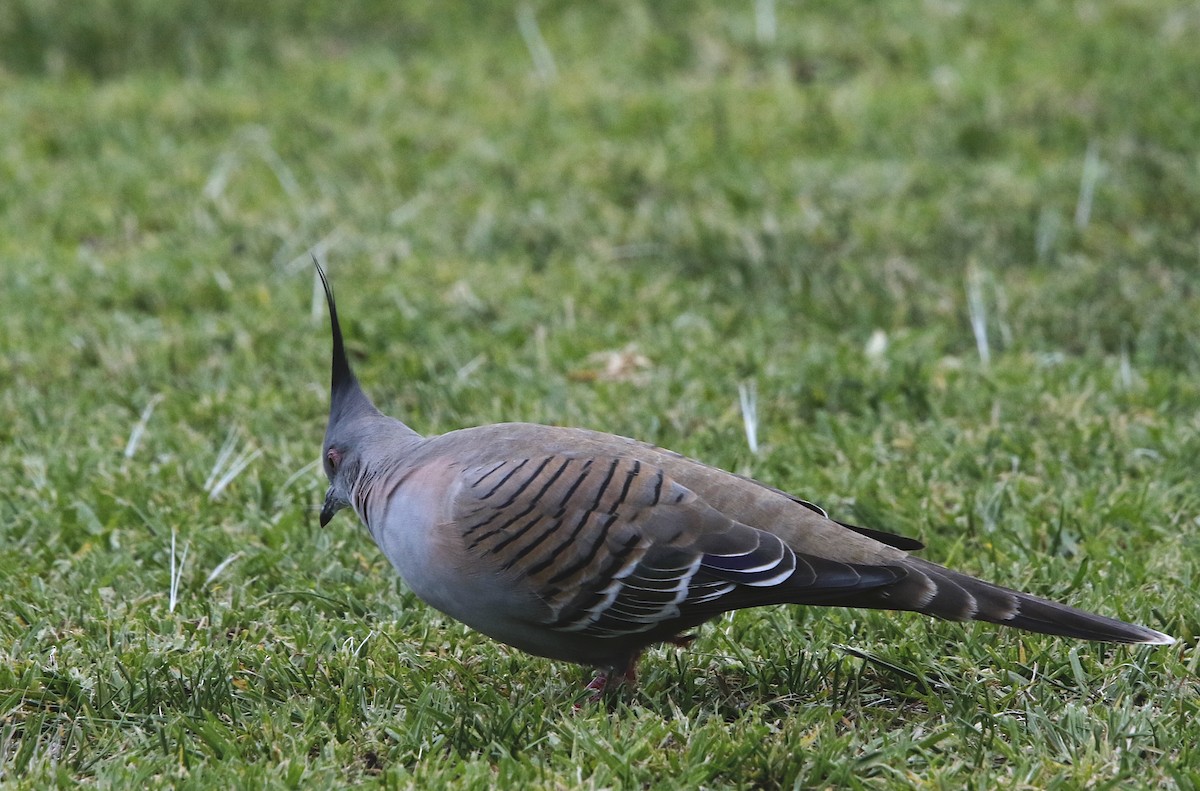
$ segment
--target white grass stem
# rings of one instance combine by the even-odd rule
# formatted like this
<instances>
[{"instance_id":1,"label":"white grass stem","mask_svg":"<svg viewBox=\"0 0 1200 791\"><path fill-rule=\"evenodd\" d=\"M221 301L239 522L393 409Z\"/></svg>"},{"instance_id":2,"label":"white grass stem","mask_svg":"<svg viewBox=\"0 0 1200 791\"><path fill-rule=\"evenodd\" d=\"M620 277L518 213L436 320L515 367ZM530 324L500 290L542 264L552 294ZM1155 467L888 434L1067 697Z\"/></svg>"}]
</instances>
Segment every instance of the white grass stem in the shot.
<instances>
[{"instance_id":1,"label":"white grass stem","mask_svg":"<svg viewBox=\"0 0 1200 791\"><path fill-rule=\"evenodd\" d=\"M456 372L456 380L459 382L465 382L481 367L487 362L487 357L483 353L475 357L459 368Z\"/></svg>"},{"instance_id":2,"label":"white grass stem","mask_svg":"<svg viewBox=\"0 0 1200 791\"><path fill-rule=\"evenodd\" d=\"M136 452L140 444L148 423L156 407L165 398L161 392L151 398L143 410L139 419L131 430L124 452L124 459L131 459Z\"/></svg>"},{"instance_id":3,"label":"white grass stem","mask_svg":"<svg viewBox=\"0 0 1200 791\"><path fill-rule=\"evenodd\" d=\"M279 267L284 273L291 275L309 268L315 273L313 262L314 256L321 264L329 272L329 267L326 260L328 252L340 241L343 235L343 228L339 226L286 262L281 264L284 253L277 253L273 259L272 264Z\"/></svg>"},{"instance_id":4,"label":"white grass stem","mask_svg":"<svg viewBox=\"0 0 1200 791\"><path fill-rule=\"evenodd\" d=\"M358 657L362 656L362 652L368 645L370 640L376 636L377 631L373 629L364 637L357 642L353 636L347 638L343 644L343 648L348 650L353 656Z\"/></svg>"},{"instance_id":5,"label":"white grass stem","mask_svg":"<svg viewBox=\"0 0 1200 791\"><path fill-rule=\"evenodd\" d=\"M281 186L290 199L297 202L302 199L301 189L298 181L291 170L280 155L267 141L265 137L260 140L259 155L275 176Z\"/></svg>"},{"instance_id":6,"label":"white grass stem","mask_svg":"<svg viewBox=\"0 0 1200 791\"><path fill-rule=\"evenodd\" d=\"M425 194L420 194L406 201L391 211L388 216L388 221L393 229L401 227L416 219L430 202L429 196Z\"/></svg>"},{"instance_id":7,"label":"white grass stem","mask_svg":"<svg viewBox=\"0 0 1200 791\"><path fill-rule=\"evenodd\" d=\"M230 466L226 472L214 485L210 493L210 500L215 500L234 479L261 455L261 449L256 449L250 452L239 455Z\"/></svg>"},{"instance_id":8,"label":"white grass stem","mask_svg":"<svg viewBox=\"0 0 1200 791\"><path fill-rule=\"evenodd\" d=\"M532 6L528 3L523 3L517 8L516 17L519 31L530 55L536 73L543 80L549 82L554 80L557 76L557 68L552 54L541 32Z\"/></svg>"},{"instance_id":9,"label":"white grass stem","mask_svg":"<svg viewBox=\"0 0 1200 791\"><path fill-rule=\"evenodd\" d=\"M321 466L321 459L314 459L294 472L288 477L280 488L280 491L285 491L294 483L313 469Z\"/></svg>"},{"instance_id":10,"label":"white grass stem","mask_svg":"<svg viewBox=\"0 0 1200 791\"><path fill-rule=\"evenodd\" d=\"M774 0L755 0L754 10L756 39L761 44L770 44L775 41L777 32L777 24Z\"/></svg>"},{"instance_id":11,"label":"white grass stem","mask_svg":"<svg viewBox=\"0 0 1200 791\"><path fill-rule=\"evenodd\" d=\"M1049 208L1043 208L1039 214L1035 235L1035 251L1038 261L1046 261L1054 250L1060 230L1061 220L1059 213Z\"/></svg>"},{"instance_id":12,"label":"white grass stem","mask_svg":"<svg viewBox=\"0 0 1200 791\"><path fill-rule=\"evenodd\" d=\"M887 334L884 330L877 328L872 333L864 347L864 355L868 361L874 364L879 364L884 361L889 343Z\"/></svg>"},{"instance_id":13,"label":"white grass stem","mask_svg":"<svg viewBox=\"0 0 1200 791\"><path fill-rule=\"evenodd\" d=\"M971 326L981 363L985 368L990 365L990 351L987 326L987 310L983 292L982 277L976 268L970 267L967 272L966 285L968 309Z\"/></svg>"},{"instance_id":14,"label":"white grass stem","mask_svg":"<svg viewBox=\"0 0 1200 791\"><path fill-rule=\"evenodd\" d=\"M229 458L233 453L236 446L237 433L236 428L231 428L220 450L207 478L203 485L204 490L211 493L214 483L224 468Z\"/></svg>"},{"instance_id":15,"label":"white grass stem","mask_svg":"<svg viewBox=\"0 0 1200 791\"><path fill-rule=\"evenodd\" d=\"M231 429L220 450L208 477L205 482L204 488L209 494L209 500L216 500L233 480L251 464L261 453L261 449L245 450L237 454L238 434L236 427Z\"/></svg>"},{"instance_id":16,"label":"white grass stem","mask_svg":"<svg viewBox=\"0 0 1200 791\"><path fill-rule=\"evenodd\" d=\"M202 190L203 197L210 201L215 202L222 198L231 174L240 162L240 157L236 150L229 150L222 153L210 174Z\"/></svg>"},{"instance_id":17,"label":"white grass stem","mask_svg":"<svg viewBox=\"0 0 1200 791\"><path fill-rule=\"evenodd\" d=\"M748 445L752 454L757 455L759 450L758 438L757 389L755 381L747 383L740 383L738 387L740 406Z\"/></svg>"},{"instance_id":18,"label":"white grass stem","mask_svg":"<svg viewBox=\"0 0 1200 791\"><path fill-rule=\"evenodd\" d=\"M535 355L539 371L547 374L550 370L550 364L548 348L548 330L545 324L539 323L535 328L534 336L535 346Z\"/></svg>"},{"instance_id":19,"label":"white grass stem","mask_svg":"<svg viewBox=\"0 0 1200 791\"><path fill-rule=\"evenodd\" d=\"M993 280L992 287L995 309L996 324L999 332L1000 340L1000 349L1011 348L1013 344L1013 332L1010 323L1006 320L1009 310L1009 305L1006 292L1000 282Z\"/></svg>"},{"instance_id":20,"label":"white grass stem","mask_svg":"<svg viewBox=\"0 0 1200 791\"><path fill-rule=\"evenodd\" d=\"M170 565L169 598L168 609L173 613L178 602L179 587L184 570L190 544L185 544L177 563L177 539L176 530L172 527L171 540Z\"/></svg>"},{"instance_id":21,"label":"white grass stem","mask_svg":"<svg viewBox=\"0 0 1200 791\"><path fill-rule=\"evenodd\" d=\"M1096 186L1103 172L1103 167L1099 154L1099 145L1093 140L1089 145L1085 157L1082 170L1079 193L1074 218L1074 223L1077 229L1083 230L1089 224L1093 205Z\"/></svg>"},{"instance_id":22,"label":"white grass stem","mask_svg":"<svg viewBox=\"0 0 1200 791\"><path fill-rule=\"evenodd\" d=\"M243 554L239 551L231 555L218 564L207 577L204 584L208 586L230 565L239 558Z\"/></svg>"},{"instance_id":23,"label":"white grass stem","mask_svg":"<svg viewBox=\"0 0 1200 791\"><path fill-rule=\"evenodd\" d=\"M1119 381L1123 390L1128 391L1132 390L1134 386L1134 373L1129 352L1128 347L1123 346L1119 358Z\"/></svg>"},{"instance_id":24,"label":"white grass stem","mask_svg":"<svg viewBox=\"0 0 1200 791\"><path fill-rule=\"evenodd\" d=\"M203 197L214 202L221 199L233 173L240 168L247 158L247 152L257 156L273 174L288 197L294 202L300 202L303 198L299 183L286 163L270 143L270 133L265 127L255 125L245 128L231 147L221 154L202 191Z\"/></svg>"}]
</instances>

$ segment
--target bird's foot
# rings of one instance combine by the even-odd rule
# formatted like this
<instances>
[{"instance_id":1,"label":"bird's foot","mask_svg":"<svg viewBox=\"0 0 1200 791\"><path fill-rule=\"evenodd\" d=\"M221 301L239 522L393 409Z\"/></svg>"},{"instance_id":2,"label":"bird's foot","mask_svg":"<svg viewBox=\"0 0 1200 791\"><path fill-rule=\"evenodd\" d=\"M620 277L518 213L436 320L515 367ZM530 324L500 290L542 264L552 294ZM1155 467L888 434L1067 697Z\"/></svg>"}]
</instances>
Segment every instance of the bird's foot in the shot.
<instances>
[{"instance_id":1,"label":"bird's foot","mask_svg":"<svg viewBox=\"0 0 1200 791\"><path fill-rule=\"evenodd\" d=\"M585 702L589 704L599 703L610 688L622 685L635 686L638 680L637 665L640 654L630 659L622 671L615 668L598 672L595 676L584 688L584 693L589 693L585 701L578 702L573 706L574 711L579 711ZM687 648L696 638L696 634L678 634L663 641L680 648Z\"/></svg>"},{"instance_id":2,"label":"bird's foot","mask_svg":"<svg viewBox=\"0 0 1200 791\"><path fill-rule=\"evenodd\" d=\"M574 704L572 708L574 712L578 712L584 707L585 703L590 705L598 703L602 700L609 683L609 674L606 672L599 672L584 688L584 693L588 693L586 699L581 701L577 700Z\"/></svg>"},{"instance_id":3,"label":"bird's foot","mask_svg":"<svg viewBox=\"0 0 1200 791\"><path fill-rule=\"evenodd\" d=\"M584 692L589 693L585 702L589 704L596 704L603 700L605 692L611 687L615 687L623 684L634 685L637 681L636 659L629 663L625 669L618 674L607 671L600 671L584 688ZM583 702L577 702L573 707L575 711L579 711L583 706Z\"/></svg>"},{"instance_id":4,"label":"bird's foot","mask_svg":"<svg viewBox=\"0 0 1200 791\"><path fill-rule=\"evenodd\" d=\"M585 686L584 690L591 693L588 698L588 702L593 703L599 702L608 686L609 682L609 674L606 672L600 672Z\"/></svg>"}]
</instances>

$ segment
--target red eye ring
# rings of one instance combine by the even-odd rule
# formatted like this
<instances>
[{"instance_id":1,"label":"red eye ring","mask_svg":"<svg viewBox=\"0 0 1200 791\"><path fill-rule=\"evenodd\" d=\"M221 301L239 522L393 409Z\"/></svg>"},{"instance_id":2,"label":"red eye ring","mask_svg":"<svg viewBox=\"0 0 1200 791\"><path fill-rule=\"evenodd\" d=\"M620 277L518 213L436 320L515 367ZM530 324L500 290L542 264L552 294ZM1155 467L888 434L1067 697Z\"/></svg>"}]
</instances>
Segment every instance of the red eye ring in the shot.
<instances>
[{"instance_id":1,"label":"red eye ring","mask_svg":"<svg viewBox=\"0 0 1200 791\"><path fill-rule=\"evenodd\" d=\"M330 448L327 452L326 457L332 468L336 470L342 458L342 452L335 448Z\"/></svg>"}]
</instances>

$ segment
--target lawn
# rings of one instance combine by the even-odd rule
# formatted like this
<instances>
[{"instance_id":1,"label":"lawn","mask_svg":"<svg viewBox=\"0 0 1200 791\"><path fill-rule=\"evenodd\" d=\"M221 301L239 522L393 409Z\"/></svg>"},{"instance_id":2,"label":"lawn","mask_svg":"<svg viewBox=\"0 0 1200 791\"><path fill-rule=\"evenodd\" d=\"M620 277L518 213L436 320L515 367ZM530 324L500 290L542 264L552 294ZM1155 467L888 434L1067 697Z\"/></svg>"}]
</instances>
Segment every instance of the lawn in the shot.
<instances>
[{"instance_id":1,"label":"lawn","mask_svg":"<svg viewBox=\"0 0 1200 791\"><path fill-rule=\"evenodd\" d=\"M523 3L235 2L8 0L0 10L0 785L7 787L323 788L336 786L594 788L1200 788L1200 482L1200 7L1186 2ZM588 671L510 651L431 611L408 592L349 512L318 528L325 479L317 463L328 401L329 327L310 261L313 253L329 266L357 374L379 406L425 434L507 419L583 426L641 438L805 496L846 520L921 538L927 558L1008 585L1151 626L1181 638L1174 647L1115 647L891 613L793 607L745 611L710 623L689 650L650 651L639 686L573 712ZM754 449L738 394L754 395Z\"/></svg>"}]
</instances>

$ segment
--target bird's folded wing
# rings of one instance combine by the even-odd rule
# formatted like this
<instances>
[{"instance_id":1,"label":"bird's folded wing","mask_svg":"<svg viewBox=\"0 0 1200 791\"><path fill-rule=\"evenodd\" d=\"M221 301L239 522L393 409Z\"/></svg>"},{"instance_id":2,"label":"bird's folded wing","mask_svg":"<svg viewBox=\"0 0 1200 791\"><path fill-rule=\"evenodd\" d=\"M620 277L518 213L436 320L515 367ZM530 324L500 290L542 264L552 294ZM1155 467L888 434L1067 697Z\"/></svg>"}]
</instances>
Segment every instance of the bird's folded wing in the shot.
<instances>
[{"instance_id":1,"label":"bird's folded wing","mask_svg":"<svg viewBox=\"0 0 1200 791\"><path fill-rule=\"evenodd\" d=\"M846 594L887 585L905 576L897 565L867 566L840 562L797 553L774 534L740 523L714 509L655 465L625 457L549 455L543 457L503 459L464 471L453 509L453 522L461 532L466 554L499 573L507 584L522 587L549 606L551 628L598 636L642 633L676 621L683 629L726 610L782 602L828 602Z\"/></svg>"}]
</instances>

